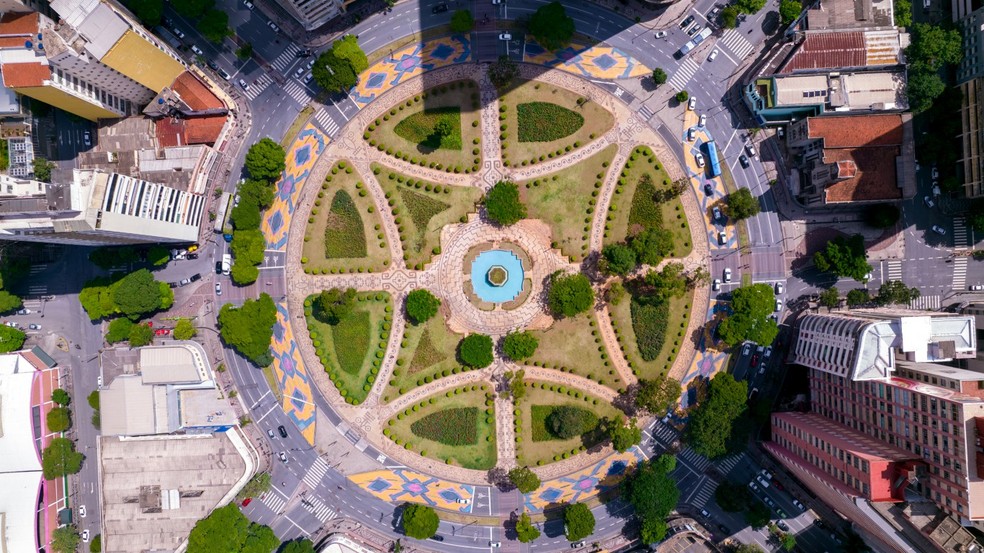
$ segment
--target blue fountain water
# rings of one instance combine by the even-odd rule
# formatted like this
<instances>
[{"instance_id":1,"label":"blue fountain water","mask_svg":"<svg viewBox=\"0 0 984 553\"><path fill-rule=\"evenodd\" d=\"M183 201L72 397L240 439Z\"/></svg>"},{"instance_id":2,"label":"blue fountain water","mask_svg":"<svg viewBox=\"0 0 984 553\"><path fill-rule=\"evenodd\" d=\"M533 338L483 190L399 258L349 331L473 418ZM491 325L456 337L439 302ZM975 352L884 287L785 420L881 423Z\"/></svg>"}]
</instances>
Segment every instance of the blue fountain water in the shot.
<instances>
[{"instance_id":1,"label":"blue fountain water","mask_svg":"<svg viewBox=\"0 0 984 553\"><path fill-rule=\"evenodd\" d=\"M480 253L472 263L471 272L471 282L474 291L482 301L493 303L503 303L515 299L521 291L524 279L524 273L520 259L512 252L504 250L491 250ZM508 273L506 281L500 286L492 285L488 279L488 271L494 266L502 267Z\"/></svg>"}]
</instances>

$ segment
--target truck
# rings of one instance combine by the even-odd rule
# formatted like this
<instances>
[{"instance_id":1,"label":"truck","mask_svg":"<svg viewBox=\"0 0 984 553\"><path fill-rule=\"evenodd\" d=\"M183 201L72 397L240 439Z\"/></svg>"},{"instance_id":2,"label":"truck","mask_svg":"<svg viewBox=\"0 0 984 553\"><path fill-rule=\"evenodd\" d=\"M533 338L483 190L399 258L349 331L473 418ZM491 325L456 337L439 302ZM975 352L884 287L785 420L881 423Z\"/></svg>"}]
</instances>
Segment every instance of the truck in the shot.
<instances>
[{"instance_id":1,"label":"truck","mask_svg":"<svg viewBox=\"0 0 984 553\"><path fill-rule=\"evenodd\" d=\"M222 274L227 276L230 274L232 261L232 256L228 253L224 253L222 259Z\"/></svg>"}]
</instances>

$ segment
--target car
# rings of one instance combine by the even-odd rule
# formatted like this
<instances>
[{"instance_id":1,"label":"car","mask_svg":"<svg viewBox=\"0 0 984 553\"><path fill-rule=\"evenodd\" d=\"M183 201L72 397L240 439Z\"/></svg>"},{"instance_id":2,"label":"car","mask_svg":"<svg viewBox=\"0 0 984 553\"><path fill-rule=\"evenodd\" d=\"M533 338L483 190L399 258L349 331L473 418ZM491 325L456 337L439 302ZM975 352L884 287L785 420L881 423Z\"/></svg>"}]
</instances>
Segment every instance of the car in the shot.
<instances>
[{"instance_id":1,"label":"car","mask_svg":"<svg viewBox=\"0 0 984 553\"><path fill-rule=\"evenodd\" d=\"M699 168L703 168L705 165L705 161L703 155L699 152L695 154L695 161L698 167ZM705 185L708 186L710 185Z\"/></svg>"},{"instance_id":2,"label":"car","mask_svg":"<svg viewBox=\"0 0 984 553\"><path fill-rule=\"evenodd\" d=\"M776 525L779 528L784 531L789 531L789 527L788 526L784 521L780 520L779 520Z\"/></svg>"},{"instance_id":3,"label":"car","mask_svg":"<svg viewBox=\"0 0 984 553\"><path fill-rule=\"evenodd\" d=\"M249 86L246 82L245 80L241 79L238 82L239 86L245 91L249 91Z\"/></svg>"},{"instance_id":4,"label":"car","mask_svg":"<svg viewBox=\"0 0 984 553\"><path fill-rule=\"evenodd\" d=\"M448 11L448 5L445 3L435 5L432 9L432 14L436 14L446 12Z\"/></svg>"},{"instance_id":5,"label":"car","mask_svg":"<svg viewBox=\"0 0 984 553\"><path fill-rule=\"evenodd\" d=\"M432 536L428 539L439 542L443 542L444 541L444 537L436 534L437 535Z\"/></svg>"},{"instance_id":6,"label":"car","mask_svg":"<svg viewBox=\"0 0 984 553\"><path fill-rule=\"evenodd\" d=\"M495 541L490 541L489 543L489 547L494 548L500 548L501 546L501 542Z\"/></svg>"},{"instance_id":7,"label":"car","mask_svg":"<svg viewBox=\"0 0 984 553\"><path fill-rule=\"evenodd\" d=\"M681 29L683 29L690 25L695 19L695 15L690 15L682 21L679 25Z\"/></svg>"},{"instance_id":8,"label":"car","mask_svg":"<svg viewBox=\"0 0 984 553\"><path fill-rule=\"evenodd\" d=\"M306 66L308 70L312 69L317 60L315 59L313 59L309 61Z\"/></svg>"},{"instance_id":9,"label":"car","mask_svg":"<svg viewBox=\"0 0 984 553\"><path fill-rule=\"evenodd\" d=\"M84 145L88 147L92 145L91 142L91 134L88 130L83 132L83 139Z\"/></svg>"},{"instance_id":10,"label":"car","mask_svg":"<svg viewBox=\"0 0 984 553\"><path fill-rule=\"evenodd\" d=\"M217 282L215 285L215 292L217 296L221 296L222 294L221 285L222 284Z\"/></svg>"},{"instance_id":11,"label":"car","mask_svg":"<svg viewBox=\"0 0 984 553\"><path fill-rule=\"evenodd\" d=\"M768 488L771 484L771 483L768 479L764 479L762 475L757 475L756 479L760 486L764 488Z\"/></svg>"},{"instance_id":12,"label":"car","mask_svg":"<svg viewBox=\"0 0 984 553\"><path fill-rule=\"evenodd\" d=\"M494 5L502 4L503 2L503 0L491 0L491 3Z\"/></svg>"},{"instance_id":13,"label":"car","mask_svg":"<svg viewBox=\"0 0 984 553\"><path fill-rule=\"evenodd\" d=\"M748 158L743 154L742 153L739 157L739 161L742 167L747 169L750 165L750 162Z\"/></svg>"},{"instance_id":14,"label":"car","mask_svg":"<svg viewBox=\"0 0 984 553\"><path fill-rule=\"evenodd\" d=\"M688 129L687 134L687 140L691 142L695 141L696 137L696 127L692 127Z\"/></svg>"},{"instance_id":15,"label":"car","mask_svg":"<svg viewBox=\"0 0 984 553\"><path fill-rule=\"evenodd\" d=\"M760 470L759 475L764 478L771 481L773 479L773 475L766 469L764 468Z\"/></svg>"},{"instance_id":16,"label":"car","mask_svg":"<svg viewBox=\"0 0 984 553\"><path fill-rule=\"evenodd\" d=\"M702 24L695 24L694 26L687 30L687 35L691 37L692 37L698 33L702 28Z\"/></svg>"},{"instance_id":17,"label":"car","mask_svg":"<svg viewBox=\"0 0 984 553\"><path fill-rule=\"evenodd\" d=\"M173 20L165 16L162 16L160 20L162 25L168 28L175 26Z\"/></svg>"},{"instance_id":18,"label":"car","mask_svg":"<svg viewBox=\"0 0 984 553\"><path fill-rule=\"evenodd\" d=\"M296 57L301 58L309 57L313 55L313 51L310 49L304 49L297 51L295 54Z\"/></svg>"},{"instance_id":19,"label":"car","mask_svg":"<svg viewBox=\"0 0 984 553\"><path fill-rule=\"evenodd\" d=\"M505 41L509 41L513 39L510 33L500 33L499 36L499 40Z\"/></svg>"},{"instance_id":20,"label":"car","mask_svg":"<svg viewBox=\"0 0 984 553\"><path fill-rule=\"evenodd\" d=\"M712 283L712 290L715 291L719 291L721 286L721 282L720 279L715 278Z\"/></svg>"},{"instance_id":21,"label":"car","mask_svg":"<svg viewBox=\"0 0 984 553\"><path fill-rule=\"evenodd\" d=\"M703 189L705 195L709 196L713 195L714 190L712 186L709 182L705 182Z\"/></svg>"},{"instance_id":22,"label":"car","mask_svg":"<svg viewBox=\"0 0 984 553\"><path fill-rule=\"evenodd\" d=\"M755 482L754 481L750 481L748 485L748 487L752 490L757 492L759 489Z\"/></svg>"},{"instance_id":23,"label":"car","mask_svg":"<svg viewBox=\"0 0 984 553\"><path fill-rule=\"evenodd\" d=\"M775 506L775 502L770 498L765 496L764 501L768 506L773 507Z\"/></svg>"},{"instance_id":24,"label":"car","mask_svg":"<svg viewBox=\"0 0 984 553\"><path fill-rule=\"evenodd\" d=\"M41 330L42 328L43 327L39 324L31 323L33 324L29 324L28 328L32 330Z\"/></svg>"},{"instance_id":25,"label":"car","mask_svg":"<svg viewBox=\"0 0 984 553\"><path fill-rule=\"evenodd\" d=\"M760 345L759 344L756 348L756 352L761 355L764 351L764 346Z\"/></svg>"},{"instance_id":26,"label":"car","mask_svg":"<svg viewBox=\"0 0 984 553\"><path fill-rule=\"evenodd\" d=\"M942 236L946 235L946 230L942 227L938 225L933 225L932 227L932 231Z\"/></svg>"},{"instance_id":27,"label":"car","mask_svg":"<svg viewBox=\"0 0 984 553\"><path fill-rule=\"evenodd\" d=\"M718 239L719 245L723 245L726 244L727 240L727 236L726 232L722 230L723 231L719 231L718 235Z\"/></svg>"},{"instance_id":28,"label":"car","mask_svg":"<svg viewBox=\"0 0 984 553\"><path fill-rule=\"evenodd\" d=\"M212 60L207 60L206 63L207 67L208 67L213 70L217 70L218 69L218 65Z\"/></svg>"},{"instance_id":29,"label":"car","mask_svg":"<svg viewBox=\"0 0 984 553\"><path fill-rule=\"evenodd\" d=\"M575 549L579 548L584 547L585 543L585 541L580 541L572 543L571 544L571 549Z\"/></svg>"},{"instance_id":30,"label":"car","mask_svg":"<svg viewBox=\"0 0 984 553\"><path fill-rule=\"evenodd\" d=\"M289 462L285 452L282 451L278 453L278 455L279 459L285 464L289 464Z\"/></svg>"},{"instance_id":31,"label":"car","mask_svg":"<svg viewBox=\"0 0 984 553\"><path fill-rule=\"evenodd\" d=\"M179 281L179 286L184 286L191 283L191 282L190 278L186 278Z\"/></svg>"},{"instance_id":32,"label":"car","mask_svg":"<svg viewBox=\"0 0 984 553\"><path fill-rule=\"evenodd\" d=\"M707 118L706 114L702 114L699 116L698 125L700 127L705 127L706 125Z\"/></svg>"},{"instance_id":33,"label":"car","mask_svg":"<svg viewBox=\"0 0 984 553\"><path fill-rule=\"evenodd\" d=\"M5 323L5 325L12 328L16 328L19 326L18 323L11 321L9 321Z\"/></svg>"},{"instance_id":34,"label":"car","mask_svg":"<svg viewBox=\"0 0 984 553\"><path fill-rule=\"evenodd\" d=\"M929 10L931 7L931 0L923 0L923 4L924 10Z\"/></svg>"},{"instance_id":35,"label":"car","mask_svg":"<svg viewBox=\"0 0 984 553\"><path fill-rule=\"evenodd\" d=\"M745 145L745 150L749 156L753 158L756 157L757 153L755 148L754 148L753 144L749 143Z\"/></svg>"},{"instance_id":36,"label":"car","mask_svg":"<svg viewBox=\"0 0 984 553\"><path fill-rule=\"evenodd\" d=\"M939 179L939 172L937 166L934 164L931 169L931 176L933 180L935 180Z\"/></svg>"},{"instance_id":37,"label":"car","mask_svg":"<svg viewBox=\"0 0 984 553\"><path fill-rule=\"evenodd\" d=\"M784 284L781 282L777 282L775 285L775 293L778 294L783 294L784 292Z\"/></svg>"},{"instance_id":38,"label":"car","mask_svg":"<svg viewBox=\"0 0 984 553\"><path fill-rule=\"evenodd\" d=\"M798 500L793 498L792 502L794 506L795 506L802 511L805 511L805 506Z\"/></svg>"},{"instance_id":39,"label":"car","mask_svg":"<svg viewBox=\"0 0 984 553\"><path fill-rule=\"evenodd\" d=\"M722 219L722 213L719 207L715 206L712 209L712 216L714 220L718 220Z\"/></svg>"},{"instance_id":40,"label":"car","mask_svg":"<svg viewBox=\"0 0 984 553\"><path fill-rule=\"evenodd\" d=\"M272 429L268 429L268 435L271 439L275 438L275 435Z\"/></svg>"},{"instance_id":41,"label":"car","mask_svg":"<svg viewBox=\"0 0 984 553\"><path fill-rule=\"evenodd\" d=\"M710 517L710 513L706 510L701 508L700 513L703 517L708 518Z\"/></svg>"},{"instance_id":42,"label":"car","mask_svg":"<svg viewBox=\"0 0 984 553\"><path fill-rule=\"evenodd\" d=\"M79 508L79 514L80 518L85 518L86 516L86 509L85 505L80 505Z\"/></svg>"},{"instance_id":43,"label":"car","mask_svg":"<svg viewBox=\"0 0 984 553\"><path fill-rule=\"evenodd\" d=\"M718 49L714 49L710 54L707 59L708 62L713 62L719 54L719 50Z\"/></svg>"},{"instance_id":44,"label":"car","mask_svg":"<svg viewBox=\"0 0 984 553\"><path fill-rule=\"evenodd\" d=\"M466 505L470 503L470 500L469 499L461 498L457 498L456 501L456 503Z\"/></svg>"},{"instance_id":45,"label":"car","mask_svg":"<svg viewBox=\"0 0 984 553\"><path fill-rule=\"evenodd\" d=\"M727 535L730 535L731 531L725 526L722 524L718 524L718 527L717 525L718 530Z\"/></svg>"},{"instance_id":46,"label":"car","mask_svg":"<svg viewBox=\"0 0 984 553\"><path fill-rule=\"evenodd\" d=\"M688 110L693 111L695 111L697 106L697 101L696 97L691 97L688 102Z\"/></svg>"},{"instance_id":47,"label":"car","mask_svg":"<svg viewBox=\"0 0 984 553\"><path fill-rule=\"evenodd\" d=\"M788 516L785 511L780 508L776 508L776 512L780 518L788 518Z\"/></svg>"},{"instance_id":48,"label":"car","mask_svg":"<svg viewBox=\"0 0 984 553\"><path fill-rule=\"evenodd\" d=\"M186 35L185 34L181 29L173 25L170 29L174 35L175 34L179 39L184 39Z\"/></svg>"},{"instance_id":49,"label":"car","mask_svg":"<svg viewBox=\"0 0 984 553\"><path fill-rule=\"evenodd\" d=\"M196 55L203 56L205 55L203 51L196 45L191 45L191 49Z\"/></svg>"},{"instance_id":50,"label":"car","mask_svg":"<svg viewBox=\"0 0 984 553\"><path fill-rule=\"evenodd\" d=\"M21 315L27 315L31 313L32 311L28 309L24 308L17 311L16 314Z\"/></svg>"},{"instance_id":51,"label":"car","mask_svg":"<svg viewBox=\"0 0 984 553\"><path fill-rule=\"evenodd\" d=\"M101 388L103 385L103 379L101 375L97 377L97 388Z\"/></svg>"},{"instance_id":52,"label":"car","mask_svg":"<svg viewBox=\"0 0 984 553\"><path fill-rule=\"evenodd\" d=\"M784 127L778 127L777 130L777 136L780 140L784 139L785 134Z\"/></svg>"},{"instance_id":53,"label":"car","mask_svg":"<svg viewBox=\"0 0 984 553\"><path fill-rule=\"evenodd\" d=\"M294 74L294 77L299 79L304 73L306 69L304 66L299 66L301 67L298 67Z\"/></svg>"},{"instance_id":54,"label":"car","mask_svg":"<svg viewBox=\"0 0 984 553\"><path fill-rule=\"evenodd\" d=\"M773 484L777 490L784 491L784 486L778 481L774 481Z\"/></svg>"},{"instance_id":55,"label":"car","mask_svg":"<svg viewBox=\"0 0 984 553\"><path fill-rule=\"evenodd\" d=\"M220 77L222 77L224 80L229 81L231 77L228 73L221 68L218 68L216 71Z\"/></svg>"},{"instance_id":56,"label":"car","mask_svg":"<svg viewBox=\"0 0 984 553\"><path fill-rule=\"evenodd\" d=\"M977 285L972 285L968 288L972 291L980 291L984 290L984 285L980 284L975 284Z\"/></svg>"},{"instance_id":57,"label":"car","mask_svg":"<svg viewBox=\"0 0 984 553\"><path fill-rule=\"evenodd\" d=\"M925 195L923 199L925 205L929 208L934 208L935 204L929 195Z\"/></svg>"},{"instance_id":58,"label":"car","mask_svg":"<svg viewBox=\"0 0 984 553\"><path fill-rule=\"evenodd\" d=\"M272 21L268 21L268 26L276 32L280 32L280 30L278 26Z\"/></svg>"},{"instance_id":59,"label":"car","mask_svg":"<svg viewBox=\"0 0 984 553\"><path fill-rule=\"evenodd\" d=\"M278 432L282 438L287 438L288 434L285 427L283 425L279 425L281 426L278 426Z\"/></svg>"},{"instance_id":60,"label":"car","mask_svg":"<svg viewBox=\"0 0 984 553\"><path fill-rule=\"evenodd\" d=\"M309 73L304 77L303 81L306 83L310 83L312 81L313 77L313 73Z\"/></svg>"},{"instance_id":61,"label":"car","mask_svg":"<svg viewBox=\"0 0 984 553\"><path fill-rule=\"evenodd\" d=\"M199 255L198 253L189 253L188 255L187 253L186 259L191 260L198 259Z\"/></svg>"},{"instance_id":62,"label":"car","mask_svg":"<svg viewBox=\"0 0 984 553\"><path fill-rule=\"evenodd\" d=\"M767 360L771 355L773 350L772 346L767 346L769 347L766 347L763 353L763 359Z\"/></svg>"},{"instance_id":63,"label":"car","mask_svg":"<svg viewBox=\"0 0 984 553\"><path fill-rule=\"evenodd\" d=\"M750 343L746 343L743 348L742 351L742 356L748 356L751 351L751 345Z\"/></svg>"},{"instance_id":64,"label":"car","mask_svg":"<svg viewBox=\"0 0 984 553\"><path fill-rule=\"evenodd\" d=\"M665 38L668 34L668 32L664 30L663 31L659 31L655 33L654 37L657 39Z\"/></svg>"},{"instance_id":65,"label":"car","mask_svg":"<svg viewBox=\"0 0 984 553\"><path fill-rule=\"evenodd\" d=\"M201 280L202 276L199 272L195 274L188 278L192 282L197 282L197 281Z\"/></svg>"},{"instance_id":66,"label":"car","mask_svg":"<svg viewBox=\"0 0 984 553\"><path fill-rule=\"evenodd\" d=\"M244 5L248 8L246 9L253 10L254 8L254 4L248 0L244 0Z\"/></svg>"},{"instance_id":67,"label":"car","mask_svg":"<svg viewBox=\"0 0 984 553\"><path fill-rule=\"evenodd\" d=\"M726 283L730 283L732 279L732 271L730 267L724 269L724 282Z\"/></svg>"},{"instance_id":68,"label":"car","mask_svg":"<svg viewBox=\"0 0 984 553\"><path fill-rule=\"evenodd\" d=\"M217 261L215 265L215 273L217 274L221 274L222 272L222 263L221 261Z\"/></svg>"},{"instance_id":69,"label":"car","mask_svg":"<svg viewBox=\"0 0 984 553\"><path fill-rule=\"evenodd\" d=\"M939 187L940 186L934 184L932 188L932 193L934 197L938 197L941 195L941 191Z\"/></svg>"},{"instance_id":70,"label":"car","mask_svg":"<svg viewBox=\"0 0 984 553\"><path fill-rule=\"evenodd\" d=\"M781 312L783 307L783 303L781 299L776 299L775 302L774 311L777 312Z\"/></svg>"},{"instance_id":71,"label":"car","mask_svg":"<svg viewBox=\"0 0 984 553\"><path fill-rule=\"evenodd\" d=\"M241 502L242 507L246 507L247 506L251 503L252 499L253 498L246 498Z\"/></svg>"},{"instance_id":72,"label":"car","mask_svg":"<svg viewBox=\"0 0 984 553\"><path fill-rule=\"evenodd\" d=\"M89 539L89 530L85 528L82 532L81 536L83 543L88 543Z\"/></svg>"},{"instance_id":73,"label":"car","mask_svg":"<svg viewBox=\"0 0 984 553\"><path fill-rule=\"evenodd\" d=\"M759 364L760 358L758 354L757 353L752 356L750 364L752 368L757 368Z\"/></svg>"}]
</instances>

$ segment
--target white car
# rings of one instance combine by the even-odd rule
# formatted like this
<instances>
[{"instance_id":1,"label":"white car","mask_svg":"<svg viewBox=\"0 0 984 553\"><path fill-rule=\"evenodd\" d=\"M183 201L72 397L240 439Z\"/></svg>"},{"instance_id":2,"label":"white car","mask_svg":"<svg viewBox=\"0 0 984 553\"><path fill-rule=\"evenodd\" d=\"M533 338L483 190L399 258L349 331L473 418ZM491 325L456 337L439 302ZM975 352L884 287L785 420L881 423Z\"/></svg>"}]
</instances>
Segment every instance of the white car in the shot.
<instances>
[{"instance_id":1,"label":"white car","mask_svg":"<svg viewBox=\"0 0 984 553\"><path fill-rule=\"evenodd\" d=\"M665 31L659 31L655 33L655 38L658 39L665 38L668 34L668 32L664 30Z\"/></svg>"},{"instance_id":2,"label":"white car","mask_svg":"<svg viewBox=\"0 0 984 553\"><path fill-rule=\"evenodd\" d=\"M89 539L89 531L90 530L87 529L83 530L81 536L83 543L88 543Z\"/></svg>"},{"instance_id":3,"label":"white car","mask_svg":"<svg viewBox=\"0 0 984 553\"><path fill-rule=\"evenodd\" d=\"M217 282L216 281L215 288L215 292L217 296L221 296L222 294L221 284Z\"/></svg>"},{"instance_id":4,"label":"white car","mask_svg":"<svg viewBox=\"0 0 984 553\"><path fill-rule=\"evenodd\" d=\"M703 168L705 165L704 157L703 157L702 153L699 152L695 154L695 161L696 163L699 168Z\"/></svg>"},{"instance_id":5,"label":"white car","mask_svg":"<svg viewBox=\"0 0 984 553\"><path fill-rule=\"evenodd\" d=\"M697 106L697 101L695 97L691 97L689 100L688 105L688 109L691 111L695 111Z\"/></svg>"},{"instance_id":6,"label":"white car","mask_svg":"<svg viewBox=\"0 0 984 553\"><path fill-rule=\"evenodd\" d=\"M768 359L771 355L773 350L772 346L770 346L765 348L763 355L763 360Z\"/></svg>"},{"instance_id":7,"label":"white car","mask_svg":"<svg viewBox=\"0 0 984 553\"><path fill-rule=\"evenodd\" d=\"M102 376L98 376L97 379L97 388L102 388L103 384L103 380Z\"/></svg>"},{"instance_id":8,"label":"white car","mask_svg":"<svg viewBox=\"0 0 984 553\"><path fill-rule=\"evenodd\" d=\"M707 60L708 62L712 62L715 60L719 53L719 49L714 49L708 57Z\"/></svg>"},{"instance_id":9,"label":"white car","mask_svg":"<svg viewBox=\"0 0 984 553\"><path fill-rule=\"evenodd\" d=\"M923 200L925 205L929 208L933 208L935 205L933 201L930 196L926 195L928 196L924 196Z\"/></svg>"},{"instance_id":10,"label":"white car","mask_svg":"<svg viewBox=\"0 0 984 553\"><path fill-rule=\"evenodd\" d=\"M716 278L715 278L712 283L712 290L715 291L719 291L721 287L721 280Z\"/></svg>"},{"instance_id":11,"label":"white car","mask_svg":"<svg viewBox=\"0 0 984 553\"><path fill-rule=\"evenodd\" d=\"M500 33L499 36L499 40L505 41L509 41L512 40L511 34L509 33Z\"/></svg>"},{"instance_id":12,"label":"white car","mask_svg":"<svg viewBox=\"0 0 984 553\"><path fill-rule=\"evenodd\" d=\"M726 232L722 230L723 231L719 231L718 235L718 239L719 245L723 245L726 244L727 240L727 236Z\"/></svg>"},{"instance_id":13,"label":"white car","mask_svg":"<svg viewBox=\"0 0 984 553\"><path fill-rule=\"evenodd\" d=\"M757 153L752 143L748 143L747 145L746 143L745 149L748 155L753 158L756 157Z\"/></svg>"},{"instance_id":14,"label":"white car","mask_svg":"<svg viewBox=\"0 0 984 553\"><path fill-rule=\"evenodd\" d=\"M690 143L691 142L695 141L696 137L696 127L692 127L688 129L687 134L687 139Z\"/></svg>"},{"instance_id":15,"label":"white car","mask_svg":"<svg viewBox=\"0 0 984 553\"><path fill-rule=\"evenodd\" d=\"M191 49L195 54L200 56L204 56L204 52L196 45L191 45Z\"/></svg>"},{"instance_id":16,"label":"white car","mask_svg":"<svg viewBox=\"0 0 984 553\"><path fill-rule=\"evenodd\" d=\"M775 312L781 312L782 310L783 304L781 299L776 299L775 304Z\"/></svg>"},{"instance_id":17,"label":"white car","mask_svg":"<svg viewBox=\"0 0 984 553\"><path fill-rule=\"evenodd\" d=\"M933 165L931 171L931 176L933 180L937 180L939 178L939 174L938 169L936 165Z\"/></svg>"},{"instance_id":18,"label":"white car","mask_svg":"<svg viewBox=\"0 0 984 553\"><path fill-rule=\"evenodd\" d=\"M714 220L718 220L722 219L722 213L719 207L715 206L712 209L712 216Z\"/></svg>"},{"instance_id":19,"label":"white car","mask_svg":"<svg viewBox=\"0 0 984 553\"><path fill-rule=\"evenodd\" d=\"M470 500L468 499L463 498L459 498L455 501L459 504L463 504L466 505L470 503Z\"/></svg>"},{"instance_id":20,"label":"white car","mask_svg":"<svg viewBox=\"0 0 984 553\"><path fill-rule=\"evenodd\" d=\"M732 271L730 267L724 269L724 282L726 283L730 283L732 279Z\"/></svg>"},{"instance_id":21,"label":"white car","mask_svg":"<svg viewBox=\"0 0 984 553\"><path fill-rule=\"evenodd\" d=\"M706 121L707 119L706 114L701 114L699 117L698 126L701 127L705 127L706 125Z\"/></svg>"},{"instance_id":22,"label":"white car","mask_svg":"<svg viewBox=\"0 0 984 553\"><path fill-rule=\"evenodd\" d=\"M942 227L937 225L933 225L932 227L932 231L942 236L946 235L946 230Z\"/></svg>"},{"instance_id":23,"label":"white car","mask_svg":"<svg viewBox=\"0 0 984 553\"><path fill-rule=\"evenodd\" d=\"M254 8L254 4L248 0L244 0L244 4L249 10L253 10Z\"/></svg>"},{"instance_id":24,"label":"white car","mask_svg":"<svg viewBox=\"0 0 984 553\"><path fill-rule=\"evenodd\" d=\"M742 351L742 356L748 356L751 352L751 345L750 343L746 343L743 348Z\"/></svg>"},{"instance_id":25,"label":"white car","mask_svg":"<svg viewBox=\"0 0 984 553\"><path fill-rule=\"evenodd\" d=\"M278 453L278 455L279 459L285 464L289 464L289 462L285 452L282 451Z\"/></svg>"},{"instance_id":26,"label":"white car","mask_svg":"<svg viewBox=\"0 0 984 553\"><path fill-rule=\"evenodd\" d=\"M984 291L984 285L980 284L975 284L977 285L971 285L969 289L972 291Z\"/></svg>"},{"instance_id":27,"label":"white car","mask_svg":"<svg viewBox=\"0 0 984 553\"><path fill-rule=\"evenodd\" d=\"M80 505L79 510L79 514L80 518L85 518L86 516L86 509L85 505Z\"/></svg>"},{"instance_id":28,"label":"white car","mask_svg":"<svg viewBox=\"0 0 984 553\"><path fill-rule=\"evenodd\" d=\"M241 79L240 79L238 83L241 88L245 91L249 91L249 85L245 80Z\"/></svg>"},{"instance_id":29,"label":"white car","mask_svg":"<svg viewBox=\"0 0 984 553\"><path fill-rule=\"evenodd\" d=\"M782 282L777 282L775 285L775 293L778 294L783 294L784 290L784 286Z\"/></svg>"},{"instance_id":30,"label":"white car","mask_svg":"<svg viewBox=\"0 0 984 553\"><path fill-rule=\"evenodd\" d=\"M268 26L276 32L279 32L280 30L278 26L272 21L268 21Z\"/></svg>"}]
</instances>

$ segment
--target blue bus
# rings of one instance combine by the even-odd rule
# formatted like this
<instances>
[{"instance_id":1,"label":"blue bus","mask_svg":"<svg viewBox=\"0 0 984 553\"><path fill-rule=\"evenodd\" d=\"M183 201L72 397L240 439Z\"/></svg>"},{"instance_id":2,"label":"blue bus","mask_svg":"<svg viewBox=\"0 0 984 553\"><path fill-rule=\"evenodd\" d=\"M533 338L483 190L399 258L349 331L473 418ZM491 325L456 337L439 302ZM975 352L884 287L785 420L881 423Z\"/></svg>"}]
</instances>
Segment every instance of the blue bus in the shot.
<instances>
[{"instance_id":1,"label":"blue bus","mask_svg":"<svg viewBox=\"0 0 984 553\"><path fill-rule=\"evenodd\" d=\"M721 172L715 143L713 140L705 143L707 150L707 160L710 172L710 176L711 178L719 176Z\"/></svg>"}]
</instances>

